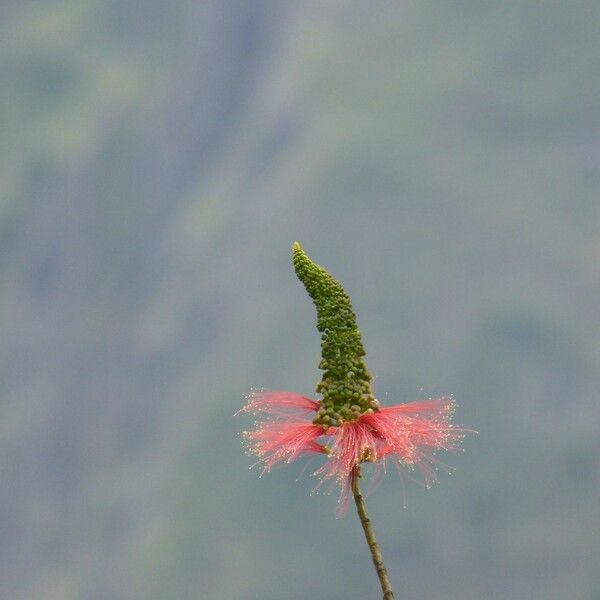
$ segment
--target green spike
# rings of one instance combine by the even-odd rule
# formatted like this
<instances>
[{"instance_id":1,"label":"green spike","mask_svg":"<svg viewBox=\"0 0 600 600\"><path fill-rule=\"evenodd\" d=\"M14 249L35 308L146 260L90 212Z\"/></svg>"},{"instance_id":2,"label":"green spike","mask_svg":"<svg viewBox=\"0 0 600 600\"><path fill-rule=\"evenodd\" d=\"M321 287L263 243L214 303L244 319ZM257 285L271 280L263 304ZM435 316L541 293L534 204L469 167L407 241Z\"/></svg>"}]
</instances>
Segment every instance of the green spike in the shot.
<instances>
[{"instance_id":1,"label":"green spike","mask_svg":"<svg viewBox=\"0 0 600 600\"><path fill-rule=\"evenodd\" d=\"M338 415L341 420L353 420L368 410L377 410L377 403L371 392L371 376L363 358L365 353L355 315L349 298L341 284L324 269L311 260L297 241L293 245L293 264L297 275L315 304L317 312L317 329L322 333L321 340L322 360L318 367L324 371L322 377L315 390L322 394L321 407L315 419L316 424L330 425L332 421L331 414Z\"/></svg>"}]
</instances>

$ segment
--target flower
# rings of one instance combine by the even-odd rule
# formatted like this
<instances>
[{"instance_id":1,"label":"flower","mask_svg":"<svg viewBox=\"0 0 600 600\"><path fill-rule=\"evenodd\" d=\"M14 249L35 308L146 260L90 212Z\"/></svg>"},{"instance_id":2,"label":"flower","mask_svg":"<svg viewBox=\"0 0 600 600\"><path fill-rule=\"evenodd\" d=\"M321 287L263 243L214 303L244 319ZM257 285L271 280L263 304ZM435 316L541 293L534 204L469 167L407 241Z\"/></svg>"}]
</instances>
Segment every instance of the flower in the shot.
<instances>
[{"instance_id":1,"label":"flower","mask_svg":"<svg viewBox=\"0 0 600 600\"><path fill-rule=\"evenodd\" d=\"M259 457L259 463L263 465L263 472L268 471L279 462L291 463L304 453L325 453L325 446L316 442L323 434L322 427L306 420L300 420L301 415L318 411L319 403L300 395L289 392L252 392L248 398L248 402L240 411L256 414L262 417L257 423L257 429L243 433L249 451Z\"/></svg>"},{"instance_id":2,"label":"flower","mask_svg":"<svg viewBox=\"0 0 600 600\"><path fill-rule=\"evenodd\" d=\"M323 482L330 480L338 484L341 490L340 501L343 512L355 469L363 463L376 463L383 466L388 458L400 466L419 471L428 487L437 480L437 468L440 464L435 455L437 451L458 451L466 430L450 423L456 405L451 395L381 408L372 400L370 409L347 420L336 414L330 420L337 424L332 425L316 422L323 403L292 392L278 391L272 392L258 391L250 394L246 406L241 410L258 416L256 428L243 434L249 451L258 457L265 473L279 463L290 463L307 454L322 454L327 456L326 462L313 473Z\"/></svg>"},{"instance_id":3,"label":"flower","mask_svg":"<svg viewBox=\"0 0 600 600\"><path fill-rule=\"evenodd\" d=\"M435 455L438 450L457 451L467 430L453 425L451 421L455 406L452 395L382 408L371 391L372 377L364 360L365 353L362 338L350 300L342 285L323 268L312 261L297 241L293 246L293 263L296 274L315 304L317 315L317 329L321 333L322 377L315 389L322 397L318 401L292 392L252 392L243 411L257 414L256 429L243 433L249 451L257 456L264 473L280 463L291 463L306 454L324 454L328 459L315 473L323 482L332 481L341 487L342 511L355 477L360 472L360 465L367 462L382 466L388 458L400 466L418 470L429 487L437 478L436 470L441 464Z\"/></svg>"}]
</instances>

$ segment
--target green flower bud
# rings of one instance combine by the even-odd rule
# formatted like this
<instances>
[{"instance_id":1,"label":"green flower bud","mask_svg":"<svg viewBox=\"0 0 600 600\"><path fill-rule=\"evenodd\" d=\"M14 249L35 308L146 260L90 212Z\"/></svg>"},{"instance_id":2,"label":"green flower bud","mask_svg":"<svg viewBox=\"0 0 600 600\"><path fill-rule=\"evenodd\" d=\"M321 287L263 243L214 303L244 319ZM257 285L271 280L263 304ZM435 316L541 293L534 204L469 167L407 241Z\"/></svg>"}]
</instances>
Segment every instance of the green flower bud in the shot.
<instances>
[{"instance_id":1,"label":"green flower bud","mask_svg":"<svg viewBox=\"0 0 600 600\"><path fill-rule=\"evenodd\" d=\"M305 287L317 310L317 328L321 335L322 359L318 367L323 370L322 378L315 390L323 395L322 405L332 409L335 413L333 419L353 419L373 405L362 401L363 395L367 395L371 400L371 376L363 359L365 352L353 309L349 298L341 284L324 269L316 264L309 258L297 241L293 246L293 261L296 274ZM323 424L325 415L319 411L316 419ZM333 413L327 409L327 414L330 418Z\"/></svg>"}]
</instances>

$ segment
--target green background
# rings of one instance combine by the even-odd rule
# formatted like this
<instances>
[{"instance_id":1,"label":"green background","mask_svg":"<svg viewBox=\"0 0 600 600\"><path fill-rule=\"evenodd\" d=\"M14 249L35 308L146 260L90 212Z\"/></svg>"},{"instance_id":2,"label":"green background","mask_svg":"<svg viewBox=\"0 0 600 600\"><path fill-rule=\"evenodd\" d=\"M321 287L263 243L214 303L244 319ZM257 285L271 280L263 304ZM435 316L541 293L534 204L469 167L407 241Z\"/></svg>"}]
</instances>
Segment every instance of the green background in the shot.
<instances>
[{"instance_id":1,"label":"green background","mask_svg":"<svg viewBox=\"0 0 600 600\"><path fill-rule=\"evenodd\" d=\"M12 600L195 599L285 600L378 598L380 593L356 516L335 520L336 496L309 495L318 458L258 478L239 445L238 431L251 425L247 417L232 417L252 386L311 393L318 379L319 343L312 304L293 274L289 250L296 239L344 284L354 301L378 397L388 404L452 392L459 404L456 420L481 432L465 440L465 454L446 458L457 469L429 491L392 470L367 500L398 598L599 600L600 510L600 218L600 4L596 0L355 2L50 0L0 3L0 597Z\"/></svg>"}]
</instances>

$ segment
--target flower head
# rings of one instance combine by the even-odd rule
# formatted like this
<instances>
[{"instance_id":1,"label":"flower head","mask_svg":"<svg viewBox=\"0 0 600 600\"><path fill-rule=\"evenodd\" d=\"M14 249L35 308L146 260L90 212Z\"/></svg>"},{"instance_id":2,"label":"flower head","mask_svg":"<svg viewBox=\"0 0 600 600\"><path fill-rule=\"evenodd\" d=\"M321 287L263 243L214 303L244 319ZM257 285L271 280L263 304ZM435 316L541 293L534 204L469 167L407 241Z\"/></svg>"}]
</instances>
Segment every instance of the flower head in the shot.
<instances>
[{"instance_id":1,"label":"flower head","mask_svg":"<svg viewBox=\"0 0 600 600\"><path fill-rule=\"evenodd\" d=\"M435 456L439 450L458 452L466 430L450 423L455 406L452 396L446 396L386 407L382 407L349 420L341 419L337 427L314 423L314 415L318 414L320 402L289 392L260 392L251 394L243 410L257 414L258 420L255 429L244 433L246 444L250 452L258 457L264 473L280 462L290 463L305 454L324 454L327 461L313 473L321 479L321 484L329 480L339 485L341 492L341 507L343 512L355 468L363 463L384 464L389 459L399 467L407 467L420 473L427 487L436 481L439 462Z\"/></svg>"},{"instance_id":2,"label":"flower head","mask_svg":"<svg viewBox=\"0 0 600 600\"><path fill-rule=\"evenodd\" d=\"M324 374L315 389L323 398L316 400L291 392L252 392L243 411L255 414L257 418L256 428L243 433L248 450L257 456L264 473L279 463L291 463L304 454L322 454L327 456L325 463L314 472L322 482L329 481L339 484L341 491L342 511L357 469L363 463L382 465L388 460L420 472L426 485L430 485L437 479L438 451L458 451L466 430L451 423L455 407L453 396L445 396L386 407L381 406L371 391L371 377L363 358L365 354L360 333L350 301L341 284L308 257L299 244L294 243L293 260L296 272L317 307L317 328L322 334L322 359L319 365Z\"/></svg>"},{"instance_id":3,"label":"flower head","mask_svg":"<svg viewBox=\"0 0 600 600\"><path fill-rule=\"evenodd\" d=\"M248 403L240 410L258 415L256 429L243 433L249 451L259 457L259 462L263 467L263 472L268 471L279 462L291 463L304 453L325 453L325 447L316 441L323 435L322 427L302 418L302 415L318 410L318 402L291 392L268 392L261 391L251 393L248 397Z\"/></svg>"}]
</instances>

